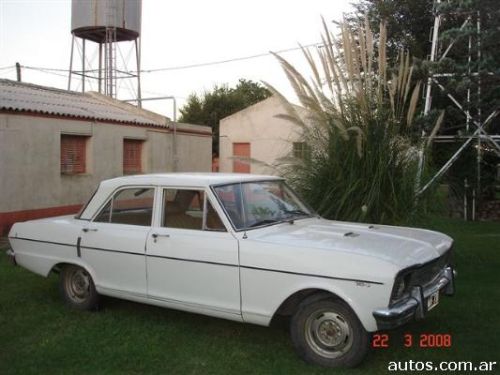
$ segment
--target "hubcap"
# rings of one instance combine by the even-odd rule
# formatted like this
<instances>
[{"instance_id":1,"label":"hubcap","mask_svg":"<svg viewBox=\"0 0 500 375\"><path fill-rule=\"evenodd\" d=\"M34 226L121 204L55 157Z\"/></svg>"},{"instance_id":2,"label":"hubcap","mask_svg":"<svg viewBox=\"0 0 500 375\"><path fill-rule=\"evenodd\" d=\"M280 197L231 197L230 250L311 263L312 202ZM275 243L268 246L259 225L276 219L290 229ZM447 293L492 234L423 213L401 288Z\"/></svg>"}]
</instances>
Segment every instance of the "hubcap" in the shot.
<instances>
[{"instance_id":1,"label":"hubcap","mask_svg":"<svg viewBox=\"0 0 500 375\"><path fill-rule=\"evenodd\" d=\"M336 358L346 352L352 347L353 335L352 329L344 317L336 312L321 310L315 312L308 317L305 324L305 337L308 344L314 352L321 356L328 358Z\"/></svg>"},{"instance_id":2,"label":"hubcap","mask_svg":"<svg viewBox=\"0 0 500 375\"><path fill-rule=\"evenodd\" d=\"M77 269L69 275L66 279L65 285L69 296L74 302L78 303L82 303L87 299L90 294L90 287L91 283L89 274L85 270Z\"/></svg>"}]
</instances>

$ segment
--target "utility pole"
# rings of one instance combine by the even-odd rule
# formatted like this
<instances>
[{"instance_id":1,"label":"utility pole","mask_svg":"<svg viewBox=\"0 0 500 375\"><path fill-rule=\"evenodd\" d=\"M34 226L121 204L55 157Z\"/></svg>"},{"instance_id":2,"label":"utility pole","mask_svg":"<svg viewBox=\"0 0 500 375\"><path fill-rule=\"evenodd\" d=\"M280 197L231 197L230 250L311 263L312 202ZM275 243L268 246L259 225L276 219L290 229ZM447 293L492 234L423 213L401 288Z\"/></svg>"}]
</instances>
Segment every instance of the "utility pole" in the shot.
<instances>
[{"instance_id":1,"label":"utility pole","mask_svg":"<svg viewBox=\"0 0 500 375\"><path fill-rule=\"evenodd\" d=\"M21 66L19 62L16 62L15 67L16 65L17 81L17 82L21 82L22 81L21 76Z\"/></svg>"}]
</instances>

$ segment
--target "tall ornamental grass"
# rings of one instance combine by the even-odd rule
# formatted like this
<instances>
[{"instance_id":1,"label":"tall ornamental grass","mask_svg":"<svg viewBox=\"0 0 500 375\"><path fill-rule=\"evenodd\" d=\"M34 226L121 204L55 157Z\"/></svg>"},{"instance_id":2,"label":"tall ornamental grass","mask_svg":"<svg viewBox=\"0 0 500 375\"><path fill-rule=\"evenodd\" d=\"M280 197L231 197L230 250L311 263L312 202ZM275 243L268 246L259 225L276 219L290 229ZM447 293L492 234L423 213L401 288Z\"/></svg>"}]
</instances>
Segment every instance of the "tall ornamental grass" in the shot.
<instances>
[{"instance_id":1,"label":"tall ornamental grass","mask_svg":"<svg viewBox=\"0 0 500 375\"><path fill-rule=\"evenodd\" d=\"M413 69L409 53L401 51L396 66L388 67L386 52L386 30L384 22L380 26L378 42L374 41L373 34L366 19L359 27L353 28L345 23L340 25L340 34L337 41L323 20L324 29L321 47L317 48L314 55L307 48L301 48L310 69L310 79L306 78L282 57L275 54L307 115L300 116L295 107L271 85L266 86L281 99L287 112L278 116L297 124L307 151L301 158L290 156L281 160L280 170L309 203L324 217L332 219L396 224L409 222L425 205L427 196L417 197L416 188L418 183L420 155L429 149L422 143L414 122L422 83L412 80ZM435 133L442 119L442 114L433 129Z\"/></svg>"}]
</instances>

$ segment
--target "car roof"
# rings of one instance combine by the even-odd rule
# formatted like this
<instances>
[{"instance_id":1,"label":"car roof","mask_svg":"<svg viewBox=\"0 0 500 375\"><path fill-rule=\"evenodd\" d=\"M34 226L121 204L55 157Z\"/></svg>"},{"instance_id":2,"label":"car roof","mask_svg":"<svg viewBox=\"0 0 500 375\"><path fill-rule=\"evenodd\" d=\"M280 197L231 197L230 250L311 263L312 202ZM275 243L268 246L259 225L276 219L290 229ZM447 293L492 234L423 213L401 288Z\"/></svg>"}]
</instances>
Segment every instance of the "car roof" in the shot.
<instances>
[{"instance_id":1,"label":"car roof","mask_svg":"<svg viewBox=\"0 0 500 375\"><path fill-rule=\"evenodd\" d=\"M146 174L118 177L102 181L94 195L83 209L78 218L85 220L90 220L97 210L99 210L113 192L121 188L129 186L156 186L196 188L204 188L215 185L221 185L242 182L280 180L283 178L274 176L238 173L194 173L168 173Z\"/></svg>"},{"instance_id":2,"label":"car roof","mask_svg":"<svg viewBox=\"0 0 500 375\"><path fill-rule=\"evenodd\" d=\"M267 180L282 180L281 177L266 175L240 174L232 173L196 173L175 173L153 174L134 175L119 177L102 181L99 186L98 190L82 211L79 217L81 219L90 220L94 214L106 201L112 193L118 189L129 186L153 186L204 188L215 185L219 185L242 182L260 181Z\"/></svg>"},{"instance_id":3,"label":"car roof","mask_svg":"<svg viewBox=\"0 0 500 375\"><path fill-rule=\"evenodd\" d=\"M191 186L207 187L207 186L224 184L251 181L270 180L282 179L283 178L269 175L263 175L236 173L201 173L193 172L185 173L173 173L151 174L134 175L119 177L107 180L101 181L101 187L112 188L129 185L150 185Z\"/></svg>"}]
</instances>

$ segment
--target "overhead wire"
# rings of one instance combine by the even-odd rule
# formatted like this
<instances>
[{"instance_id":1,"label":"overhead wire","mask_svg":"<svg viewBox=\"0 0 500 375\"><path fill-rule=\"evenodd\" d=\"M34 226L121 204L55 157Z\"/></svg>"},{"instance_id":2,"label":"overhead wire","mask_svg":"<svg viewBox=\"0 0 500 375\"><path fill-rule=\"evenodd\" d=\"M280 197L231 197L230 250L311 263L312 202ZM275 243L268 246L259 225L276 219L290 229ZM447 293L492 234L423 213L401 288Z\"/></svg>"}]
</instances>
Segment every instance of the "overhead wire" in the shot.
<instances>
[{"instance_id":1,"label":"overhead wire","mask_svg":"<svg viewBox=\"0 0 500 375\"><path fill-rule=\"evenodd\" d=\"M228 59L209 62L178 66L141 70L141 73L151 73L155 72L177 70L188 69L221 64L234 62L241 61L263 57L267 57L271 55L271 52L262 53L253 55ZM322 45L322 43L314 43L306 45L300 47L296 47L279 50L273 52L278 54L280 53L284 53L302 49L305 48Z\"/></svg>"},{"instance_id":2,"label":"overhead wire","mask_svg":"<svg viewBox=\"0 0 500 375\"><path fill-rule=\"evenodd\" d=\"M0 72L0 75L4 76L7 75L11 74L14 70L15 72L15 67L12 68L8 69L10 70L4 70Z\"/></svg>"},{"instance_id":3,"label":"overhead wire","mask_svg":"<svg viewBox=\"0 0 500 375\"><path fill-rule=\"evenodd\" d=\"M53 69L34 67L26 66L22 66L22 68L30 70L33 70L48 74L52 74L53 75L62 77L67 78L67 75L60 74L53 70Z\"/></svg>"},{"instance_id":4,"label":"overhead wire","mask_svg":"<svg viewBox=\"0 0 500 375\"><path fill-rule=\"evenodd\" d=\"M251 55L227 59L214 61L182 65L158 68L150 69L141 69L139 73L150 73L166 71L170 71L188 69L203 67L248 60L258 58L271 56L271 53L275 53L277 54L290 52L302 49L302 48L317 47L323 45L323 43L312 43L306 45L284 49L274 51ZM36 70L42 70L56 72L69 72L69 69L55 68L28 66L22 65L23 68L31 69ZM130 71L130 73L137 73L137 71Z\"/></svg>"}]
</instances>

